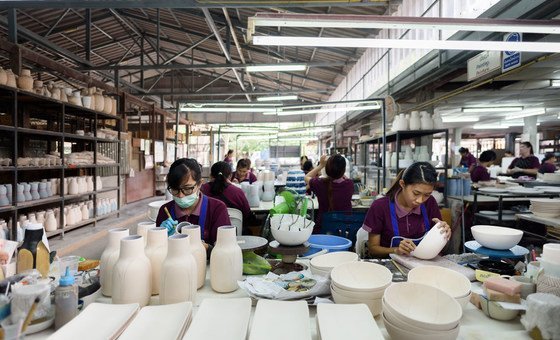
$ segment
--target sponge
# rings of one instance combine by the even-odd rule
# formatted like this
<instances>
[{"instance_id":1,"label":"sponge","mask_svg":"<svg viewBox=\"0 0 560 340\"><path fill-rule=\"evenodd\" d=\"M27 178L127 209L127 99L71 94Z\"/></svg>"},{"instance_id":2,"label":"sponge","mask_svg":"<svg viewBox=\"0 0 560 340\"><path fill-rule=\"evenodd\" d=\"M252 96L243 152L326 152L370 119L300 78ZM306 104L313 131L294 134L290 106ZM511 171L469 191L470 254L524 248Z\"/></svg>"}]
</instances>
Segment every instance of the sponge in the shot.
<instances>
[{"instance_id":1,"label":"sponge","mask_svg":"<svg viewBox=\"0 0 560 340\"><path fill-rule=\"evenodd\" d=\"M509 295L484 287L483 289L486 296L488 300L493 301L501 302L520 303L521 299L521 298L520 294Z\"/></svg>"},{"instance_id":2,"label":"sponge","mask_svg":"<svg viewBox=\"0 0 560 340\"><path fill-rule=\"evenodd\" d=\"M508 295L512 295L519 294L521 290L521 284L518 282L500 277L493 277L487 279L483 284L486 288L503 293Z\"/></svg>"}]
</instances>

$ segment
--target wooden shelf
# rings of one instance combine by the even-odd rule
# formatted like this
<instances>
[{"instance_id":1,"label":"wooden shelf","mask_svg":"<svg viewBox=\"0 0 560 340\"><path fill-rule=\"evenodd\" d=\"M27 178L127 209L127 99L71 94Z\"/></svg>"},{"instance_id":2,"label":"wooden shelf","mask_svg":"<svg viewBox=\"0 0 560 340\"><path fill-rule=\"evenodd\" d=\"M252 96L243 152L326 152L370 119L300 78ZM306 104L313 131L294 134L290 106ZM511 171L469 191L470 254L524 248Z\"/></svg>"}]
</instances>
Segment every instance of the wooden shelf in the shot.
<instances>
[{"instance_id":1,"label":"wooden shelf","mask_svg":"<svg viewBox=\"0 0 560 340\"><path fill-rule=\"evenodd\" d=\"M21 166L17 167L17 170L20 171L28 171L47 170L59 170L63 168L63 166L59 165L61 166L42 166L44 167L38 166Z\"/></svg>"},{"instance_id":2,"label":"wooden shelf","mask_svg":"<svg viewBox=\"0 0 560 340\"><path fill-rule=\"evenodd\" d=\"M0 131L13 131L11 132L15 131L15 127L11 126L4 125L0 125Z\"/></svg>"},{"instance_id":3,"label":"wooden shelf","mask_svg":"<svg viewBox=\"0 0 560 340\"><path fill-rule=\"evenodd\" d=\"M53 196L47 198L34 200L30 201L20 202L16 203L16 207L19 209L32 207L42 205L60 202L64 199L60 196Z\"/></svg>"},{"instance_id":4,"label":"wooden shelf","mask_svg":"<svg viewBox=\"0 0 560 340\"><path fill-rule=\"evenodd\" d=\"M0 166L0 172L6 172L15 171L16 168L13 166Z\"/></svg>"},{"instance_id":5,"label":"wooden shelf","mask_svg":"<svg viewBox=\"0 0 560 340\"><path fill-rule=\"evenodd\" d=\"M97 190L97 193L103 193L117 190L120 188L116 187L110 187L108 188L103 188L99 190Z\"/></svg>"}]
</instances>

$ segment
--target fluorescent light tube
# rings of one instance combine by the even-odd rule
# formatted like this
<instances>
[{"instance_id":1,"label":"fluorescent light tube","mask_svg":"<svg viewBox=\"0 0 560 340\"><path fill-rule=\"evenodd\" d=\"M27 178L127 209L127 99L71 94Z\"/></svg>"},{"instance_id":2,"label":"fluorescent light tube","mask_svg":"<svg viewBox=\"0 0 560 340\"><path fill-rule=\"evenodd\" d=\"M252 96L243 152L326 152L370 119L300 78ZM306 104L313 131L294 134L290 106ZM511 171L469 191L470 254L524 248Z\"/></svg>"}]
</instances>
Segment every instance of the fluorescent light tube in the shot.
<instances>
[{"instance_id":1,"label":"fluorescent light tube","mask_svg":"<svg viewBox=\"0 0 560 340\"><path fill-rule=\"evenodd\" d=\"M560 87L560 80L551 80L550 86L553 87Z\"/></svg>"},{"instance_id":2,"label":"fluorescent light tube","mask_svg":"<svg viewBox=\"0 0 560 340\"><path fill-rule=\"evenodd\" d=\"M509 128L509 125L494 124L490 124L490 123L488 124L477 124L473 125L473 129L505 129Z\"/></svg>"},{"instance_id":3,"label":"fluorescent light tube","mask_svg":"<svg viewBox=\"0 0 560 340\"><path fill-rule=\"evenodd\" d=\"M541 110L538 110L530 112L526 112L518 114L509 115L505 117L504 116L505 120L510 120L528 117L540 115L542 115L546 113L544 109L539 109Z\"/></svg>"},{"instance_id":4,"label":"fluorescent light tube","mask_svg":"<svg viewBox=\"0 0 560 340\"><path fill-rule=\"evenodd\" d=\"M301 130L287 131L280 131L278 132L278 136L288 136L304 134L306 133L311 134L315 133L328 132L332 131L332 128L312 128L305 130L306 129Z\"/></svg>"},{"instance_id":5,"label":"fluorescent light tube","mask_svg":"<svg viewBox=\"0 0 560 340\"><path fill-rule=\"evenodd\" d=\"M308 68L306 64L292 64L290 65L263 65L247 66L246 69L247 72L279 72L300 71L304 71Z\"/></svg>"},{"instance_id":6,"label":"fluorescent light tube","mask_svg":"<svg viewBox=\"0 0 560 340\"><path fill-rule=\"evenodd\" d=\"M462 108L462 112L469 113L476 113L495 112L512 112L521 111L523 110L523 106L503 106L501 107L464 107Z\"/></svg>"},{"instance_id":7,"label":"fluorescent light tube","mask_svg":"<svg viewBox=\"0 0 560 340\"><path fill-rule=\"evenodd\" d=\"M288 95L286 96L271 96L261 97L257 97L257 101L259 102L276 101L280 101L297 100L299 96L295 95Z\"/></svg>"},{"instance_id":8,"label":"fluorescent light tube","mask_svg":"<svg viewBox=\"0 0 560 340\"><path fill-rule=\"evenodd\" d=\"M444 123L450 123L469 122L477 122L479 121L479 117L475 117L463 116L465 117L460 116L456 116L454 117L442 117L443 124Z\"/></svg>"},{"instance_id":9,"label":"fluorescent light tube","mask_svg":"<svg viewBox=\"0 0 560 340\"><path fill-rule=\"evenodd\" d=\"M181 108L180 111L183 112L195 112L193 113L200 112L239 112L243 113L254 112L263 112L270 111L274 113L276 109L268 107L203 107L197 108L199 107L194 107L190 108Z\"/></svg>"},{"instance_id":10,"label":"fluorescent light tube","mask_svg":"<svg viewBox=\"0 0 560 340\"><path fill-rule=\"evenodd\" d=\"M546 42L520 42L498 41L434 40L387 39L346 38L311 37L291 36L253 36L253 45L282 46L323 47L360 48L392 48L415 49L428 49L454 50L491 51L543 52L548 53L560 53L560 43Z\"/></svg>"},{"instance_id":11,"label":"fluorescent light tube","mask_svg":"<svg viewBox=\"0 0 560 340\"><path fill-rule=\"evenodd\" d=\"M375 103L374 105L358 106L350 107L328 108L321 109L301 110L293 110L277 109L277 115L279 116L296 115L301 114L305 115L306 114L327 113L332 112L347 112L351 111L372 110L376 110L381 108L379 104Z\"/></svg>"},{"instance_id":12,"label":"fluorescent light tube","mask_svg":"<svg viewBox=\"0 0 560 340\"><path fill-rule=\"evenodd\" d=\"M277 135L273 134L269 134L271 135L243 135L238 137L237 139L240 140L259 140L276 139L277 137Z\"/></svg>"},{"instance_id":13,"label":"fluorescent light tube","mask_svg":"<svg viewBox=\"0 0 560 340\"><path fill-rule=\"evenodd\" d=\"M315 137L290 137L286 138L282 138L278 140L279 142L294 141L301 141L303 142L315 140L318 139Z\"/></svg>"}]
</instances>

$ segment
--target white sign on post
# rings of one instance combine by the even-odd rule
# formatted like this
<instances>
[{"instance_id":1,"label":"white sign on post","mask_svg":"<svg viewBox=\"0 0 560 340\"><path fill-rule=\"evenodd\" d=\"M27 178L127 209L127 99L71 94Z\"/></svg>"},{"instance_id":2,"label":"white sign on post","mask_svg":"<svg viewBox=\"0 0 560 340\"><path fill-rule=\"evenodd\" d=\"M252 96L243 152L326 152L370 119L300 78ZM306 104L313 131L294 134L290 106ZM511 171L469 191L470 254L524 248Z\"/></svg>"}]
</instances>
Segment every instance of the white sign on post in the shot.
<instances>
[{"instance_id":1,"label":"white sign on post","mask_svg":"<svg viewBox=\"0 0 560 340\"><path fill-rule=\"evenodd\" d=\"M468 81L470 81L500 69L501 65L501 51L485 51L480 53L474 57L470 58L467 63L467 77Z\"/></svg>"},{"instance_id":2,"label":"white sign on post","mask_svg":"<svg viewBox=\"0 0 560 340\"><path fill-rule=\"evenodd\" d=\"M521 65L521 52L515 51L504 51L502 55L502 73L508 71L517 67ZM514 33L510 33L504 36L504 41L511 42L522 42L522 34L516 32Z\"/></svg>"}]
</instances>

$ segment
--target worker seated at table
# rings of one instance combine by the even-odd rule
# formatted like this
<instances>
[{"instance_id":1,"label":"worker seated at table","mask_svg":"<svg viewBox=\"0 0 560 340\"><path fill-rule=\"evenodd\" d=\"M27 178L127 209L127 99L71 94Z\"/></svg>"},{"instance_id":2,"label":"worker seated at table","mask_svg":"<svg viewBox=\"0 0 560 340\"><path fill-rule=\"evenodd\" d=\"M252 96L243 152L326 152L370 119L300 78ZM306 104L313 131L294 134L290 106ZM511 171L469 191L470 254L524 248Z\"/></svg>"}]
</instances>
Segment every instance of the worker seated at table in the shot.
<instances>
[{"instance_id":1,"label":"worker seated at table","mask_svg":"<svg viewBox=\"0 0 560 340\"><path fill-rule=\"evenodd\" d=\"M243 190L232 184L229 179L231 176L231 167L225 162L218 162L212 165L210 175L210 182L206 183L201 186L201 191L203 194L221 201L229 208L234 208L239 210L242 212L244 225L248 225L247 223L255 219Z\"/></svg>"},{"instance_id":2,"label":"worker seated at table","mask_svg":"<svg viewBox=\"0 0 560 340\"><path fill-rule=\"evenodd\" d=\"M257 177L250 170L250 161L247 159L240 159L237 164L236 170L231 176L231 182L236 183L248 182L251 184L256 181L257 181Z\"/></svg>"},{"instance_id":3,"label":"worker seated at table","mask_svg":"<svg viewBox=\"0 0 560 340\"><path fill-rule=\"evenodd\" d=\"M319 207L318 213L315 217L315 225L314 232L319 232L321 224L322 216L325 212L338 211L351 212L352 209L351 200L354 190L353 181L343 176L346 169L346 161L344 157L339 154L329 157L323 155L320 159L320 164L315 168L305 175L305 181L308 187L317 197ZM317 177L324 167L327 176L322 178Z\"/></svg>"},{"instance_id":4,"label":"worker seated at table","mask_svg":"<svg viewBox=\"0 0 560 340\"><path fill-rule=\"evenodd\" d=\"M369 233L368 242L369 255L376 257L386 257L390 254L409 255L419 242L414 240L423 237L436 223L440 223L441 232L448 240L451 235L451 230L448 224L442 220L442 216L435 198L431 195L437 182L437 174L435 169L429 162L416 162L400 172L395 181L388 191L385 197L378 199L372 203L366 215L362 228Z\"/></svg>"},{"instance_id":5,"label":"worker seated at table","mask_svg":"<svg viewBox=\"0 0 560 340\"><path fill-rule=\"evenodd\" d=\"M226 205L221 201L203 194L200 189L201 183L201 167L196 160L189 158L182 158L177 160L171 165L167 178L168 191L172 194L173 200L165 204L160 209L156 221L156 225L167 228L169 234L173 234L178 223L183 222L188 222L200 226L201 236L208 250L208 245L213 245L216 240L218 227L222 226L231 225ZM169 212L169 217L165 209Z\"/></svg>"},{"instance_id":6,"label":"worker seated at table","mask_svg":"<svg viewBox=\"0 0 560 340\"><path fill-rule=\"evenodd\" d=\"M479 183L479 185L483 185L486 183L492 183L490 174L488 168L493 164L497 157L495 152L491 150L486 150L480 154L477 165L473 169L470 175L472 183Z\"/></svg>"},{"instance_id":7,"label":"worker seated at table","mask_svg":"<svg viewBox=\"0 0 560 340\"><path fill-rule=\"evenodd\" d=\"M471 172L475 166L477 162L475 156L471 154L468 148L461 147L459 150L459 154L461 155L461 159L459 165L460 166L467 168L469 172Z\"/></svg>"},{"instance_id":8,"label":"worker seated at table","mask_svg":"<svg viewBox=\"0 0 560 340\"><path fill-rule=\"evenodd\" d=\"M231 166L232 166L233 161L233 157L234 151L235 150L229 149L223 161L227 163Z\"/></svg>"},{"instance_id":9,"label":"worker seated at table","mask_svg":"<svg viewBox=\"0 0 560 340\"><path fill-rule=\"evenodd\" d=\"M518 157L513 160L508 168L507 173L511 175L513 178L517 178L521 176L529 176L535 178L540 167L540 163L538 158L534 154L532 144L529 142L521 142L519 149L520 157Z\"/></svg>"},{"instance_id":10,"label":"worker seated at table","mask_svg":"<svg viewBox=\"0 0 560 340\"><path fill-rule=\"evenodd\" d=\"M557 159L554 153L546 153L539 168L538 172L542 174L549 173L553 173L558 170L557 166L556 165Z\"/></svg>"}]
</instances>

